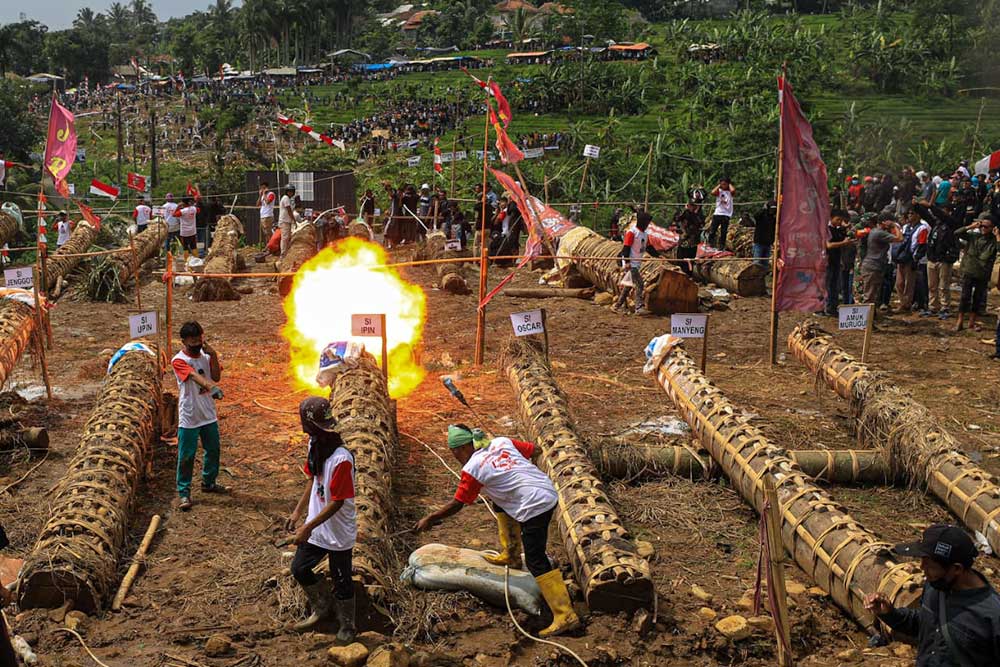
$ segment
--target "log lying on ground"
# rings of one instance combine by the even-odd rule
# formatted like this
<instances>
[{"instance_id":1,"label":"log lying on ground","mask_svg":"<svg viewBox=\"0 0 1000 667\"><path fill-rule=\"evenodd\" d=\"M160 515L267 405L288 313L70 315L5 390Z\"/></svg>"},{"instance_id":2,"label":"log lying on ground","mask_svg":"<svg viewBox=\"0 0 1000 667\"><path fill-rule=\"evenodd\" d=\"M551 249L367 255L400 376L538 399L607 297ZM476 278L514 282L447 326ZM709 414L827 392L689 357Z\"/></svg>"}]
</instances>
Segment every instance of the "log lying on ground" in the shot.
<instances>
[{"instance_id":1,"label":"log lying on ground","mask_svg":"<svg viewBox=\"0 0 1000 667\"><path fill-rule=\"evenodd\" d=\"M555 381L548 363L535 342L513 337L507 344L500 361L517 396L520 420L535 444L542 449L540 465L555 484L559 497L556 516L565 548L577 579L591 609L612 612L651 606L654 590L647 561L639 555L630 534L619 519L570 416L567 402Z\"/></svg>"},{"instance_id":2,"label":"log lying on ground","mask_svg":"<svg viewBox=\"0 0 1000 667\"><path fill-rule=\"evenodd\" d=\"M439 288L452 294L463 295L471 293L471 289L467 279L470 263L457 261L434 265ZM446 250L444 246L446 241L444 233L439 231L434 231L427 235L426 242L428 259L457 259L472 257L471 250Z\"/></svg>"},{"instance_id":3,"label":"log lying on ground","mask_svg":"<svg viewBox=\"0 0 1000 667\"><path fill-rule=\"evenodd\" d=\"M125 292L124 287L131 278L137 278L143 263L152 258L156 257L164 246L167 236L167 225L160 219L154 219L148 224L147 229L134 237L135 254L128 252L108 256L91 264L91 273L86 284L86 291L90 299L104 301L118 301L123 299Z\"/></svg>"},{"instance_id":4,"label":"log lying on ground","mask_svg":"<svg viewBox=\"0 0 1000 667\"><path fill-rule=\"evenodd\" d=\"M817 486L782 449L770 442L759 429L746 423L741 414L700 371L697 363L677 344L666 351L656 364L656 377L698 439L744 499L761 513L765 503L763 478L770 477L777 489L781 505L783 544L798 565L853 618L868 628L874 623L873 615L864 609L864 599L868 594L883 593L898 607L909 606L917 601L921 593L922 577L914 563L896 563L890 552L891 546L866 529L838 505L828 493Z\"/></svg>"},{"instance_id":5,"label":"log lying on ground","mask_svg":"<svg viewBox=\"0 0 1000 667\"><path fill-rule=\"evenodd\" d=\"M317 233L315 225L311 222L307 222L294 232L289 242L285 256L281 258L278 267L280 273L295 273L317 253ZM278 278L278 292L284 298L291 290L294 280L292 276L283 276Z\"/></svg>"},{"instance_id":6,"label":"log lying on ground","mask_svg":"<svg viewBox=\"0 0 1000 667\"><path fill-rule=\"evenodd\" d=\"M723 261L703 261L694 263L693 272L698 279L707 283L713 283L737 295L747 297L764 295L766 291L765 282L766 271L751 260L743 260L727 259Z\"/></svg>"},{"instance_id":7,"label":"log lying on ground","mask_svg":"<svg viewBox=\"0 0 1000 667\"><path fill-rule=\"evenodd\" d=\"M2 386L10 376L36 330L37 321L34 311L31 306L16 300L4 298L0 300L0 386Z\"/></svg>"},{"instance_id":8,"label":"log lying on ground","mask_svg":"<svg viewBox=\"0 0 1000 667\"><path fill-rule=\"evenodd\" d=\"M354 548L353 568L360 577L369 597L377 601L383 601L395 575L389 568L391 548L389 514L393 505L391 478L398 440L393 406L390 401L385 380L373 357L366 352L356 368L340 373L331 389L330 401L332 414L338 421L338 432L355 459L355 497L358 534L364 536Z\"/></svg>"},{"instance_id":9,"label":"log lying on ground","mask_svg":"<svg viewBox=\"0 0 1000 667\"><path fill-rule=\"evenodd\" d=\"M0 430L0 452L8 452L20 450L27 450L33 459L49 449L49 438L46 428L24 427L17 425L4 425Z\"/></svg>"},{"instance_id":10,"label":"log lying on ground","mask_svg":"<svg viewBox=\"0 0 1000 667\"><path fill-rule=\"evenodd\" d=\"M106 379L75 454L60 482L48 518L33 549L24 561L18 591L20 608L57 607L72 599L75 609L91 614L100 611L116 589L119 562L126 546L129 524L140 478L151 455L158 424L162 376L159 358L144 351L133 349L120 358ZM156 353L156 346L147 342L147 346Z\"/></svg>"},{"instance_id":11,"label":"log lying on ground","mask_svg":"<svg viewBox=\"0 0 1000 667\"><path fill-rule=\"evenodd\" d=\"M789 336L788 345L792 354L841 397L849 401L856 421L859 441L870 447L878 447L883 451L892 469L915 484L925 486L959 518L968 529L984 534L995 553L1000 552L1000 489L997 479L971 460L938 420L922 405L882 374L871 370L833 343L830 337L811 325L796 327Z\"/></svg>"},{"instance_id":12,"label":"log lying on ground","mask_svg":"<svg viewBox=\"0 0 1000 667\"><path fill-rule=\"evenodd\" d=\"M629 442L623 439L612 439L590 446L589 455L600 473L607 477L622 479L653 476L673 475L694 479L704 478L717 469L708 453L690 447L667 445L655 445ZM851 450L804 450L786 451L785 455L797 465L809 477L829 483L887 485L893 483L893 476L882 452L878 450Z\"/></svg>"},{"instance_id":13,"label":"log lying on ground","mask_svg":"<svg viewBox=\"0 0 1000 667\"><path fill-rule=\"evenodd\" d=\"M83 219L77 223L68 241L55 252L48 256L46 266L47 274L46 278L47 292L51 292L61 278L65 279L81 262L82 257L72 257L66 256L88 252L98 235L98 230Z\"/></svg>"},{"instance_id":14,"label":"log lying on ground","mask_svg":"<svg viewBox=\"0 0 1000 667\"><path fill-rule=\"evenodd\" d=\"M348 236L353 236L361 238L368 241L374 241L374 233L372 228L366 222L355 219L348 226Z\"/></svg>"},{"instance_id":15,"label":"log lying on ground","mask_svg":"<svg viewBox=\"0 0 1000 667\"><path fill-rule=\"evenodd\" d=\"M243 227L239 219L230 214L222 216L216 225L209 253L202 271L207 274L232 274L236 272L236 257L240 237L243 233ZM192 291L192 297L195 302L239 300L241 295L232 286L229 278L197 278Z\"/></svg>"},{"instance_id":16,"label":"log lying on ground","mask_svg":"<svg viewBox=\"0 0 1000 667\"><path fill-rule=\"evenodd\" d=\"M586 228L580 227L571 230L560 240L558 255L601 259L559 260L560 267L575 269L595 287L617 296L621 290L619 283L623 274L619 257L622 244L613 242ZM698 287L681 269L666 262L643 262L640 270L645 286L645 305L651 312L663 315L678 312L696 312L698 308Z\"/></svg>"},{"instance_id":17,"label":"log lying on ground","mask_svg":"<svg viewBox=\"0 0 1000 667\"><path fill-rule=\"evenodd\" d=\"M518 298L553 298L558 297L567 298L592 299L595 293L595 288L591 287L589 288L510 288L503 291L503 296Z\"/></svg>"}]
</instances>

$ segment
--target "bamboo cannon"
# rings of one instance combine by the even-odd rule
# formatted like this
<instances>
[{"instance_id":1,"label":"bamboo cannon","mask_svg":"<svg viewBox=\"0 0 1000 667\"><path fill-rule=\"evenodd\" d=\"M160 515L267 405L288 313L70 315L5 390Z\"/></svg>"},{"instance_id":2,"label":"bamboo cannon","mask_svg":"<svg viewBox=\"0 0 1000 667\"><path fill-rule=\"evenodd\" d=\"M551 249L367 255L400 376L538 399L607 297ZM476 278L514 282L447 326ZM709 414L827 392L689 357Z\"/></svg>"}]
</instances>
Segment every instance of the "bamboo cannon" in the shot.
<instances>
[{"instance_id":1,"label":"bamboo cannon","mask_svg":"<svg viewBox=\"0 0 1000 667\"><path fill-rule=\"evenodd\" d=\"M458 261L437 263L435 269L438 280L438 288L452 294L461 295L470 294L472 290L469 286L467 276L469 263ZM472 256L470 251L445 250L446 238L443 232L435 230L428 233L424 241L415 246L419 248L412 259L417 260L436 260L468 258Z\"/></svg>"},{"instance_id":2,"label":"bamboo cannon","mask_svg":"<svg viewBox=\"0 0 1000 667\"><path fill-rule=\"evenodd\" d=\"M108 374L75 454L60 482L51 503L49 516L32 550L25 559L17 592L21 608L56 608L71 600L75 609L91 614L99 612L115 589L120 558L126 545L130 519L140 478L151 455L158 425L161 391L161 368L155 344L145 341L154 354L141 350L130 350L120 358Z\"/></svg>"},{"instance_id":3,"label":"bamboo cannon","mask_svg":"<svg viewBox=\"0 0 1000 667\"><path fill-rule=\"evenodd\" d=\"M391 477L398 442L394 408L389 399L386 381L373 356L365 352L357 367L337 375L330 394L331 412L338 422L337 429L347 448L354 454L357 525L359 535L365 536L354 547L353 568L360 577L370 598L383 601L392 587L393 575L389 568L391 549L389 514L395 503L392 496Z\"/></svg>"},{"instance_id":4,"label":"bamboo cannon","mask_svg":"<svg viewBox=\"0 0 1000 667\"><path fill-rule=\"evenodd\" d=\"M0 386L6 383L36 330L38 321L31 306L13 299L5 298L0 300Z\"/></svg>"},{"instance_id":5,"label":"bamboo cannon","mask_svg":"<svg viewBox=\"0 0 1000 667\"><path fill-rule=\"evenodd\" d=\"M67 243L47 257L46 293L51 293L61 278L65 279L79 264L82 258L78 256L67 256L86 253L93 244L98 234L98 230L84 219L77 222L75 227Z\"/></svg>"},{"instance_id":6,"label":"bamboo cannon","mask_svg":"<svg viewBox=\"0 0 1000 667\"><path fill-rule=\"evenodd\" d=\"M315 225L310 222L306 222L292 235L285 255L280 259L278 269L280 273L295 273L317 253L317 233ZM294 276L283 276L278 278L278 291L280 296L284 297L292 290Z\"/></svg>"},{"instance_id":7,"label":"bamboo cannon","mask_svg":"<svg viewBox=\"0 0 1000 667\"><path fill-rule=\"evenodd\" d=\"M518 298L573 298L589 300L593 298L596 290L592 287L586 288L550 288L512 288L504 290L503 295L507 297Z\"/></svg>"},{"instance_id":8,"label":"bamboo cannon","mask_svg":"<svg viewBox=\"0 0 1000 667\"><path fill-rule=\"evenodd\" d=\"M566 233L561 239L558 251L560 255L590 258L577 260L558 260L558 264L564 271L572 267L596 288L617 296L622 289L619 284L623 274L620 261L621 244L607 240L595 232L583 227L577 227ZM662 315L678 312L698 312L698 287L681 269L666 262L643 262L640 270L645 286L645 305L651 312Z\"/></svg>"},{"instance_id":9,"label":"bamboo cannon","mask_svg":"<svg viewBox=\"0 0 1000 667\"><path fill-rule=\"evenodd\" d=\"M216 225L209 253L206 258L203 272L207 274L232 274L236 272L236 256L240 237L243 233L243 225L236 216L229 214L221 217ZM197 278L192 291L193 300L197 302L210 301L231 301L240 299L240 294L232 286L228 278Z\"/></svg>"},{"instance_id":10,"label":"bamboo cannon","mask_svg":"<svg viewBox=\"0 0 1000 667\"><path fill-rule=\"evenodd\" d=\"M812 325L796 327L788 337L788 346L793 355L838 395L849 401L857 424L858 441L883 451L891 468L914 483L928 488L970 530L982 533L996 554L1000 551L1000 489L997 479L971 460L961 449L957 441L929 411L884 375L859 362L832 342L831 338Z\"/></svg>"},{"instance_id":11,"label":"bamboo cannon","mask_svg":"<svg viewBox=\"0 0 1000 667\"><path fill-rule=\"evenodd\" d=\"M501 366L505 371L517 397L520 420L526 431L541 450L540 465L556 486L559 498L556 514L561 536L577 580L591 609L610 612L649 607L655 595L648 562L639 555L632 536L621 522L587 453L585 444L575 429L566 399L556 383L549 364L536 343L513 337L507 344L501 358Z\"/></svg>"},{"instance_id":12,"label":"bamboo cannon","mask_svg":"<svg viewBox=\"0 0 1000 667\"><path fill-rule=\"evenodd\" d=\"M693 261L693 273L695 277L706 283L712 283L742 297L761 296L766 293L765 282L766 271L763 267L756 264L751 260L737 261L729 260L725 261Z\"/></svg>"},{"instance_id":13,"label":"bamboo cannon","mask_svg":"<svg viewBox=\"0 0 1000 667\"><path fill-rule=\"evenodd\" d=\"M911 606L920 599L923 579L914 563L897 563L891 553L891 545L882 541L841 508L828 493L817 486L785 452L767 439L760 430L741 419L741 413L700 371L696 363L675 340L650 361L657 379L701 443L744 499L760 514L765 506L764 478L769 477L777 489L781 503L782 539L785 549L800 567L848 614L863 626L871 627L876 619L864 607L865 596L882 592L897 607Z\"/></svg>"},{"instance_id":14,"label":"bamboo cannon","mask_svg":"<svg viewBox=\"0 0 1000 667\"><path fill-rule=\"evenodd\" d=\"M589 454L599 472L605 477L625 479L671 475L697 479L709 477L716 468L709 454L691 447L634 443L619 439L591 446ZM784 452L787 457L798 465L804 474L818 481L840 484L889 485L894 481L888 462L880 450L792 450Z\"/></svg>"},{"instance_id":15,"label":"bamboo cannon","mask_svg":"<svg viewBox=\"0 0 1000 667\"><path fill-rule=\"evenodd\" d=\"M353 236L361 238L367 241L374 241L375 236L371 226L367 223L361 220L355 219L349 223L347 232L349 236Z\"/></svg>"}]
</instances>

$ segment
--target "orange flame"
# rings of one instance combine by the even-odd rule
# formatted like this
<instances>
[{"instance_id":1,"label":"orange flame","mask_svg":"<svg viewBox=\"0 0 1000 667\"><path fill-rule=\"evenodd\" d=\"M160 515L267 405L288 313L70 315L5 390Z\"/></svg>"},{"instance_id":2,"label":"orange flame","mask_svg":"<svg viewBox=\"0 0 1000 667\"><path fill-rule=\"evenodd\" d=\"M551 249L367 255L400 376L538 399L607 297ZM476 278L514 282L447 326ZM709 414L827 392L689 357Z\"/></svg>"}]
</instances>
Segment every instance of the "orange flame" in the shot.
<instances>
[{"instance_id":1,"label":"orange flame","mask_svg":"<svg viewBox=\"0 0 1000 667\"><path fill-rule=\"evenodd\" d=\"M385 314L389 370L389 393L392 398L405 397L418 387L426 372L414 357L422 338L426 312L426 295L420 287L404 280L394 268L386 268L387 258L383 248L353 236L326 248L302 266L293 280L293 288L282 303L288 320L281 333L290 343L291 373L298 387L315 394L326 393L316 382L321 352L330 342L351 340L351 314ZM381 357L380 338L358 338L377 359Z\"/></svg>"}]
</instances>

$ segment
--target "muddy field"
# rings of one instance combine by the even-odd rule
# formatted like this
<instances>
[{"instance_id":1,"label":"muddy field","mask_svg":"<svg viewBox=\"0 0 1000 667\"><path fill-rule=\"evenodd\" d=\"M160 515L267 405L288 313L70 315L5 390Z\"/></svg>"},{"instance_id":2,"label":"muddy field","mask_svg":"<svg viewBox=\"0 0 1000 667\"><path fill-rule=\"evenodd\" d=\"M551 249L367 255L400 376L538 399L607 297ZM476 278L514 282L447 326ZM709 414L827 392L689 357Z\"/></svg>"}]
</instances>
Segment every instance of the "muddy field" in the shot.
<instances>
[{"instance_id":1,"label":"muddy field","mask_svg":"<svg viewBox=\"0 0 1000 667\"><path fill-rule=\"evenodd\" d=\"M196 496L191 513L177 512L174 485L175 441L161 442L130 533L129 559L153 514L163 515L162 527L122 612L85 619L79 631L94 654L109 666L142 665L225 666L325 664L332 635L296 635L289 630L304 604L288 574L289 554L273 545L302 488L305 445L295 410L300 399L286 376L288 353L279 332L285 318L272 281L246 280L255 290L238 302L196 304L178 293L174 323L197 317L223 359L225 399L219 403L223 449L221 481L234 489L225 497ZM433 271L413 268L406 275L428 291L428 317L421 360L429 372L420 389L398 403L399 453L394 474L394 530L401 530L450 497L456 481L429 448L452 462L443 438L448 423L469 418L438 381L441 373L455 374L492 430L518 437L514 396L495 359L510 330L509 313L545 305L548 310L552 365L583 435L596 442L643 420L676 414L663 389L641 372L645 344L670 327L666 318L621 316L589 301L573 299L538 301L497 297L489 307L487 364L474 368L475 300L433 290ZM754 585L758 546L758 517L724 479L695 482L674 478L628 483L608 480L610 495L627 527L656 551L651 563L658 598L655 622L642 629L630 615L589 615L586 631L561 640L591 665L773 665L774 638L765 631L732 645L698 611L707 606L720 616L751 613L737 604ZM12 388L33 399L26 421L49 428L53 449L41 465L20 455L0 461L0 489L31 474L0 494L0 519L13 541L5 556L26 555L45 519L51 491L65 470L100 387L109 351L126 341L128 306L62 299L51 313L56 345L48 358L57 398L46 404L29 357L21 360ZM791 449L842 449L854 445L847 406L788 355L773 369L766 361L768 299L733 299L728 310L712 312L707 374L772 440ZM989 360L988 332L953 334L950 322L895 316L875 337L869 359L945 421L968 452L979 452L988 471L1000 471L1000 365ZM568 665L572 660L519 635L505 612L461 594L412 593L404 597L395 638L418 651L411 664ZM898 644L869 650L867 635L826 597L807 592L792 596L793 649L802 664L836 665L842 652L857 647L868 664L912 664L911 654ZM864 525L889 541L912 539L926 524L950 518L939 503L915 489L835 487L833 494ZM14 629L36 648L42 665L95 665L75 637L56 631L63 624L38 610L9 615ZM438 542L474 548L495 548L496 526L482 506L471 507L427 535L402 535L397 544L400 563L420 543ZM143 301L163 307L164 285L149 277L143 286ZM222 633L232 646L215 657L205 650L209 638ZM553 524L549 550L566 572L569 567ZM837 338L849 351L860 352L861 334L838 334ZM814 583L792 565L789 576L809 589ZM781 343L798 318L787 316L781 323ZM524 273L513 284L535 286L537 274ZM708 603L690 594L694 584L713 596ZM980 564L990 576L998 561L986 557ZM529 630L539 627L517 612Z\"/></svg>"}]
</instances>

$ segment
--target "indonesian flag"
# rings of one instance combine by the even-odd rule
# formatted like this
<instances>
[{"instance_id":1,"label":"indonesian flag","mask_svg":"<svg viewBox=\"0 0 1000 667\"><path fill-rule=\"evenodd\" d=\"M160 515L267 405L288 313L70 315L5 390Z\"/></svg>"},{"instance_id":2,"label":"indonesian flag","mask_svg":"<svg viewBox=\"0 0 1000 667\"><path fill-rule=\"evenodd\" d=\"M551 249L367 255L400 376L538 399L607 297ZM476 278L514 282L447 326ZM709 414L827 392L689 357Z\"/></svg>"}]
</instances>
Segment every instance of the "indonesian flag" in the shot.
<instances>
[{"instance_id":1,"label":"indonesian flag","mask_svg":"<svg viewBox=\"0 0 1000 667\"><path fill-rule=\"evenodd\" d=\"M975 163L974 168L974 175L989 175L992 171L1000 169L1000 151L995 151Z\"/></svg>"},{"instance_id":2,"label":"indonesian flag","mask_svg":"<svg viewBox=\"0 0 1000 667\"><path fill-rule=\"evenodd\" d=\"M435 137L434 146L434 169L438 174L442 173L443 169L442 160L442 156L441 151L439 145L439 139Z\"/></svg>"},{"instance_id":3,"label":"indonesian flag","mask_svg":"<svg viewBox=\"0 0 1000 667\"><path fill-rule=\"evenodd\" d=\"M0 160L0 187L4 184L6 176L6 169L14 165L14 163L9 161L4 160Z\"/></svg>"},{"instance_id":4,"label":"indonesian flag","mask_svg":"<svg viewBox=\"0 0 1000 667\"><path fill-rule=\"evenodd\" d=\"M100 230L101 222L101 218L95 214L90 207L76 200L76 204L83 218L97 230Z\"/></svg>"},{"instance_id":5,"label":"indonesian flag","mask_svg":"<svg viewBox=\"0 0 1000 667\"><path fill-rule=\"evenodd\" d=\"M186 194L192 197L197 203L200 199L200 193L197 187L193 186L189 181L186 190Z\"/></svg>"},{"instance_id":6,"label":"indonesian flag","mask_svg":"<svg viewBox=\"0 0 1000 667\"><path fill-rule=\"evenodd\" d=\"M89 191L91 194L117 199L120 192L120 189L97 180L92 179Z\"/></svg>"},{"instance_id":7,"label":"indonesian flag","mask_svg":"<svg viewBox=\"0 0 1000 667\"><path fill-rule=\"evenodd\" d=\"M490 121L497 133L497 139L495 144L503 164L515 164L524 159L524 154L510 139L497 118L492 108L490 108L489 113Z\"/></svg>"},{"instance_id":8,"label":"indonesian flag","mask_svg":"<svg viewBox=\"0 0 1000 667\"><path fill-rule=\"evenodd\" d=\"M37 242L41 245L47 245L47 236L46 221L43 215L43 213L46 209L47 198L42 190L40 190L38 199L37 218Z\"/></svg>"},{"instance_id":9,"label":"indonesian flag","mask_svg":"<svg viewBox=\"0 0 1000 667\"><path fill-rule=\"evenodd\" d=\"M134 173L128 173L127 178L127 187L139 192L145 192L147 181L145 176Z\"/></svg>"}]
</instances>

